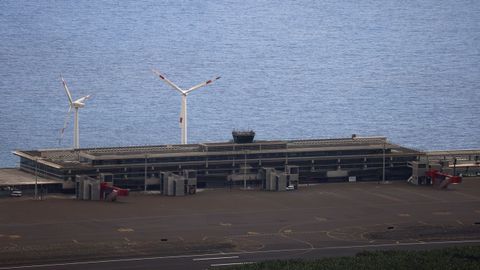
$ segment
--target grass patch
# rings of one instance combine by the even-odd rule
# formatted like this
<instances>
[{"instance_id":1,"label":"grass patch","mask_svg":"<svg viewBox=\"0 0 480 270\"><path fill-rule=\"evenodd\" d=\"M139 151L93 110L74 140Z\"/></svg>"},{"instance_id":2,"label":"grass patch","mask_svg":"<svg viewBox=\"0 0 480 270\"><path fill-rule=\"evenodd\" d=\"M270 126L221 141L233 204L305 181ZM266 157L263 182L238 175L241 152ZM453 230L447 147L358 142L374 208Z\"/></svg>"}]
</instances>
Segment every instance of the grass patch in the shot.
<instances>
[{"instance_id":1,"label":"grass patch","mask_svg":"<svg viewBox=\"0 0 480 270\"><path fill-rule=\"evenodd\" d=\"M315 269L354 269L359 270L382 269L408 270L413 269L430 269L434 270L449 269L469 269L476 270L480 269L480 246L465 246L423 251L367 251L361 252L351 257L339 257L325 258L313 261L299 260L283 260L269 261L252 264L235 266L222 268L232 270L247 270L274 269L285 270L302 269L306 270Z\"/></svg>"}]
</instances>

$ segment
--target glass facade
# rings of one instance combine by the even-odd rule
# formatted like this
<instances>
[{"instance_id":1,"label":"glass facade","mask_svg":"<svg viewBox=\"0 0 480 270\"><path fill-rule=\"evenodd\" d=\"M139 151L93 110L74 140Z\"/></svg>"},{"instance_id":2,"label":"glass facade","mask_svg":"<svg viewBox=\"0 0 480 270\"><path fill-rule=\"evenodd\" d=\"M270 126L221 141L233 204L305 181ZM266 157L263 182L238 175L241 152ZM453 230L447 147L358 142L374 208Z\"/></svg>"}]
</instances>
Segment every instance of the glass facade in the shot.
<instances>
[{"instance_id":1,"label":"glass facade","mask_svg":"<svg viewBox=\"0 0 480 270\"><path fill-rule=\"evenodd\" d=\"M66 180L74 179L76 175L86 175L92 177L97 177L102 173L111 173L115 185L134 189L142 187L146 178L158 177L160 171L168 171L176 173L186 170L197 170L199 186L221 185L222 181L226 186L228 175L239 172L241 167L248 166L251 173L256 173L263 167L270 167L283 171L286 165L293 165L298 166L300 182L347 181L348 176L356 176L359 181L377 180L382 177L383 165L388 180L407 179L411 174L411 169L407 167L408 162L416 160L424 153L378 141L367 142L363 141L357 142L350 140L338 141L330 140L324 146L325 141L271 142L244 144L225 143L221 144L206 144L196 145L176 146L172 149L165 146L153 147L137 147L129 152L130 148L88 149L77 149L79 158L77 162L42 158L48 162L40 164L35 161L35 157L29 158L25 156L21 156L20 166L24 171L33 172L36 165L37 171L49 177ZM347 177L338 177L334 179L326 175L330 171L347 171ZM58 166L48 166L49 162Z\"/></svg>"}]
</instances>

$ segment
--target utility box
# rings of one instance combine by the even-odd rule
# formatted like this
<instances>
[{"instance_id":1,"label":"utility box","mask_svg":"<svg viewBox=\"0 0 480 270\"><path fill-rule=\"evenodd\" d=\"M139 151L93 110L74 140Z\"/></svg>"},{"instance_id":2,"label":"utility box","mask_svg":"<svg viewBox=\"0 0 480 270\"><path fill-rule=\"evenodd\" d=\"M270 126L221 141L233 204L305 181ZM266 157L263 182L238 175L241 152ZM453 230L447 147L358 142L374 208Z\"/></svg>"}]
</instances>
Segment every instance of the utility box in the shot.
<instances>
[{"instance_id":1,"label":"utility box","mask_svg":"<svg viewBox=\"0 0 480 270\"><path fill-rule=\"evenodd\" d=\"M288 165L284 167L287 175L287 187L291 187L293 186L295 190L296 189L298 188L299 180L299 167L297 166L292 165Z\"/></svg>"},{"instance_id":2,"label":"utility box","mask_svg":"<svg viewBox=\"0 0 480 270\"><path fill-rule=\"evenodd\" d=\"M100 192L100 185L101 181L98 179L91 178L87 176L83 175L77 175L76 177L75 184L76 198L79 200L100 200L101 193Z\"/></svg>"},{"instance_id":3,"label":"utility box","mask_svg":"<svg viewBox=\"0 0 480 270\"><path fill-rule=\"evenodd\" d=\"M288 174L285 173L274 169L275 168L262 168L262 173L264 185L263 186L265 190L270 191L286 191L287 189L287 178Z\"/></svg>"},{"instance_id":4,"label":"utility box","mask_svg":"<svg viewBox=\"0 0 480 270\"><path fill-rule=\"evenodd\" d=\"M428 161L426 160L421 160L419 161L412 161L408 163L408 167L412 168L412 175L408 180L408 182L413 184L416 185L429 185L432 183L426 178L426 173L429 169Z\"/></svg>"},{"instance_id":5,"label":"utility box","mask_svg":"<svg viewBox=\"0 0 480 270\"><path fill-rule=\"evenodd\" d=\"M162 176L161 180L163 183L163 193L161 194L168 196L184 196L185 194L184 189L185 183L185 179L181 176L178 175L171 172L161 172Z\"/></svg>"},{"instance_id":6,"label":"utility box","mask_svg":"<svg viewBox=\"0 0 480 270\"><path fill-rule=\"evenodd\" d=\"M196 193L197 185L197 171L195 170L184 170L183 173L183 175L186 181L186 188L185 193L188 194L194 194Z\"/></svg>"},{"instance_id":7,"label":"utility box","mask_svg":"<svg viewBox=\"0 0 480 270\"><path fill-rule=\"evenodd\" d=\"M195 170L184 170L182 176L171 172L160 172L160 185L162 188L162 194L168 196L184 196L188 194L196 194L197 179L197 175Z\"/></svg>"}]
</instances>

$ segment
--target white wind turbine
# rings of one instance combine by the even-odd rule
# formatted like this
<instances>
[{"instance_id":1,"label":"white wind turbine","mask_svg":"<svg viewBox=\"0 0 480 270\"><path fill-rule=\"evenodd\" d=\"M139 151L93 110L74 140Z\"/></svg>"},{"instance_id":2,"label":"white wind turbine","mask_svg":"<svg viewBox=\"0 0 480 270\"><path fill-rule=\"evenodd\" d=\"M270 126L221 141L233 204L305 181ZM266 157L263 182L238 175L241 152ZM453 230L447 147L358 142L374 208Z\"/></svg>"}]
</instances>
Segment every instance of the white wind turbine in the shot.
<instances>
[{"instance_id":1,"label":"white wind turbine","mask_svg":"<svg viewBox=\"0 0 480 270\"><path fill-rule=\"evenodd\" d=\"M90 95L85 96L73 101L71 94L65 81L63 77L61 76L62 83L68 99L69 103L69 109L65 120L64 125L61 131L61 135L60 142L63 137L64 132L68 124L68 120L70 119L70 114L72 110L72 107L75 111L74 116L74 131L73 148L76 149L80 148L79 141L79 129L78 116L79 108L83 108L85 105L85 101L90 98Z\"/></svg>"},{"instance_id":2,"label":"white wind turbine","mask_svg":"<svg viewBox=\"0 0 480 270\"><path fill-rule=\"evenodd\" d=\"M194 86L186 90L182 89L165 77L163 74L156 70L152 70L155 74L159 76L159 78L165 82L169 85L174 89L181 93L182 97L182 101L180 117L181 135L181 143L183 144L187 144L187 95L193 91L197 89L207 85L221 78L222 77L217 77L204 82Z\"/></svg>"}]
</instances>

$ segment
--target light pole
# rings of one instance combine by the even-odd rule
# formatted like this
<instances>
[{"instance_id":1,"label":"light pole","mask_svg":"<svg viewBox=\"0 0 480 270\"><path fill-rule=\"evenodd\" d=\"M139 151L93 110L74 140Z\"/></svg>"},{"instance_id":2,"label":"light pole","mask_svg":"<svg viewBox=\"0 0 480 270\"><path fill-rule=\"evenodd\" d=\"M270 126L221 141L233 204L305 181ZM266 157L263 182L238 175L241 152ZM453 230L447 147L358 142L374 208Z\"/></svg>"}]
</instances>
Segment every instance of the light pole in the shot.
<instances>
[{"instance_id":1,"label":"light pole","mask_svg":"<svg viewBox=\"0 0 480 270\"><path fill-rule=\"evenodd\" d=\"M245 191L247 187L246 182L246 166L247 162L246 164L247 158L247 152L245 149L245 153L244 166L244 189Z\"/></svg>"},{"instance_id":2,"label":"light pole","mask_svg":"<svg viewBox=\"0 0 480 270\"><path fill-rule=\"evenodd\" d=\"M144 175L144 190L146 193L147 189L147 160L148 156L149 155L145 154L145 160Z\"/></svg>"},{"instance_id":3,"label":"light pole","mask_svg":"<svg viewBox=\"0 0 480 270\"><path fill-rule=\"evenodd\" d=\"M383 144L383 160L382 175L382 183L385 183L385 141Z\"/></svg>"},{"instance_id":4,"label":"light pole","mask_svg":"<svg viewBox=\"0 0 480 270\"><path fill-rule=\"evenodd\" d=\"M37 200L38 188L37 189L38 181L38 176L37 172L38 162L38 158L35 158L35 200Z\"/></svg>"}]
</instances>

